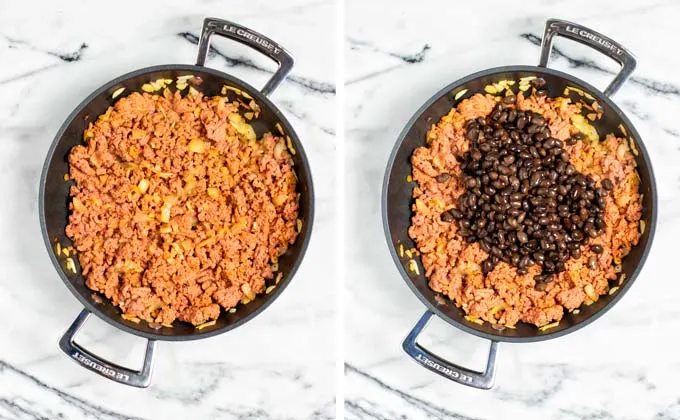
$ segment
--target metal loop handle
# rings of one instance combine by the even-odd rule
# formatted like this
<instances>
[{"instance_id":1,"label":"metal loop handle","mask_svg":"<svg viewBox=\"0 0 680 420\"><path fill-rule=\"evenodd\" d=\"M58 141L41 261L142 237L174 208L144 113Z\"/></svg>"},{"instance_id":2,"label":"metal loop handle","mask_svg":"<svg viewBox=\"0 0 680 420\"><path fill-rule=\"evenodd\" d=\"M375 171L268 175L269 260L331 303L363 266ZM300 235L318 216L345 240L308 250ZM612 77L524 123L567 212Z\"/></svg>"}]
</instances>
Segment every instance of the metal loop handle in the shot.
<instances>
[{"instance_id":1,"label":"metal loop handle","mask_svg":"<svg viewBox=\"0 0 680 420\"><path fill-rule=\"evenodd\" d=\"M541 55L539 63L539 67L547 67L552 48L553 36L560 35L590 47L611 58L621 65L621 69L610 84L604 91L604 95L613 96L631 75L636 67L636 60L632 53L620 44L611 39L597 32L580 25L567 21L556 19L550 19L546 22L546 26L541 47Z\"/></svg>"},{"instance_id":2,"label":"metal loop handle","mask_svg":"<svg viewBox=\"0 0 680 420\"><path fill-rule=\"evenodd\" d=\"M261 34L245 27L229 21L215 18L205 18L198 46L198 51L196 65L200 66L204 66L209 49L210 43L210 37L214 34L220 35L255 49L280 65L277 70L261 90L261 93L267 96L272 93L285 78L292 68L294 64L294 59L282 46Z\"/></svg>"},{"instance_id":3,"label":"metal loop handle","mask_svg":"<svg viewBox=\"0 0 680 420\"><path fill-rule=\"evenodd\" d=\"M430 370L448 379L464 385L479 389L483 389L487 390L493 388L495 381L495 364L498 342L492 340L485 372L478 372L458 366L439 357L433 354L418 344L417 339L419 335L428 323L433 313L429 311L426 311L404 341L402 346L405 352L418 363Z\"/></svg>"},{"instance_id":4,"label":"metal loop handle","mask_svg":"<svg viewBox=\"0 0 680 420\"><path fill-rule=\"evenodd\" d=\"M74 342L74 336L82 326L90 315L89 311L85 308L79 315L62 337L59 342L60 349L80 365L106 378L120 383L126 385L141 388L147 388L150 384L154 358L155 340L148 340L142 370L136 371L111 363L88 351L81 346Z\"/></svg>"}]
</instances>

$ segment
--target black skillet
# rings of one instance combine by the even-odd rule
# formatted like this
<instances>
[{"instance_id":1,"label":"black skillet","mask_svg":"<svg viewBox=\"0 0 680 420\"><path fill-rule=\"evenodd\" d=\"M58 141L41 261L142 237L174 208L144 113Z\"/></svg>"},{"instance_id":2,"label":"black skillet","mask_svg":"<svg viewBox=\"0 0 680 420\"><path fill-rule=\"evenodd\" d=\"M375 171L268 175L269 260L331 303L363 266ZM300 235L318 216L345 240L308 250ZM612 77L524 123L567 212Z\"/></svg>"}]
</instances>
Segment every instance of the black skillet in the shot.
<instances>
[{"instance_id":1,"label":"black skillet","mask_svg":"<svg viewBox=\"0 0 680 420\"><path fill-rule=\"evenodd\" d=\"M48 152L42 172L39 197L39 210L42 233L50 258L62 280L85 308L59 341L60 348L70 357L84 367L112 380L136 387L146 387L150 384L156 340L183 341L208 338L240 326L258 315L278 297L290 282L304 256L310 237L313 221L314 203L312 179L306 155L298 137L290 124L268 97L285 78L293 66L293 58L285 49L265 36L242 26L223 20L207 18L204 22L199 43L196 65L160 65L134 71L112 80L88 96L69 116L58 132ZM297 152L293 157L296 173L299 179L298 191L301 195L299 215L304 222L304 227L296 242L279 260L279 269L284 275L272 293L258 296L247 305L240 305L235 313L223 312L215 325L199 330L187 323L175 322L173 328L154 329L143 322L137 324L121 318L121 311L106 299L102 299L87 288L76 261L78 275L66 269L64 258L56 255L54 247L57 241L64 247L72 244L65 234L65 227L68 223L69 183L62 178L68 171L67 155L72 147L82 143L83 133L88 124L113 105L112 93L125 86L123 95L140 90L142 85L160 78L173 79L184 75L192 75L203 80L196 88L209 96L220 95L224 84L248 93L262 109L259 118L250 122L259 136L267 132L277 133L277 125L289 136ZM74 341L74 336L92 313L120 330L148 339L142 370L138 371L116 365L90 352ZM278 63L279 67L273 76L260 91L238 78L204 66L210 43L210 37L214 34L220 35L251 47Z\"/></svg>"},{"instance_id":2,"label":"black skillet","mask_svg":"<svg viewBox=\"0 0 680 420\"><path fill-rule=\"evenodd\" d=\"M399 271L407 284L428 309L403 342L403 347L409 356L428 369L458 383L481 389L491 389L495 379L495 361L499 342L526 343L556 338L575 331L589 324L610 309L631 287L645 261L653 239L657 218L657 190L650 160L641 138L629 120L610 98L621 86L634 70L636 63L632 54L619 44L599 33L570 22L551 19L546 24L539 66L509 66L490 69L476 73L454 82L437 93L418 110L405 127L395 145L387 166L382 195L383 224L388 246ZM412 170L410 159L414 149L425 145L425 137L430 128L462 100L476 93L484 93L484 86L504 80L517 80L529 76L536 76L546 79L549 97L562 96L566 86L576 87L593 96L604 109L603 118L593 124L600 134L621 133L619 125L623 126L640 153L635 158L641 182L640 187L643 198L643 218L647 227L638 244L622 262L622 272L626 274L626 279L616 293L601 297L595 304L581 307L579 314L566 314L558 326L543 332L533 326L520 323L516 329L495 330L487 323L480 325L465 320L463 311L447 299L445 304L438 303L435 292L429 288L427 280L422 273L418 275L405 268L406 260L400 257L397 251L400 243L407 249L416 246L407 234L410 225L413 183L404 182ZM454 364L432 353L417 343L417 339L433 314L464 331L492 341L485 372L477 372ZM578 78L546 67L555 35L560 35L591 47L621 64L621 70L603 93ZM469 89L461 98L455 99L456 94L465 89Z\"/></svg>"}]
</instances>

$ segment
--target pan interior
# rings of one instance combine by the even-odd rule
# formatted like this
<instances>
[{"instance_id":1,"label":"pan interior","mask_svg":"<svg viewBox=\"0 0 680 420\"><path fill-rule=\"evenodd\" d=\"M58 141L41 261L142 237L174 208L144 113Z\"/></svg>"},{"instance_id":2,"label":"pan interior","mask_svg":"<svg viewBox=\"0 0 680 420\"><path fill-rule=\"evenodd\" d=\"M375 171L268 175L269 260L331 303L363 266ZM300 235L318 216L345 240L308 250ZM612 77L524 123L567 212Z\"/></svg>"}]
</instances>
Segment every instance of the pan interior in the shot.
<instances>
[{"instance_id":1,"label":"pan interior","mask_svg":"<svg viewBox=\"0 0 680 420\"><path fill-rule=\"evenodd\" d=\"M643 263L653 235L656 219L656 192L653 174L645 148L633 126L611 101L592 87L570 76L554 70L536 67L520 66L490 70L476 74L457 82L440 92L417 113L409 123L395 146L387 171L383 193L383 215L388 245L401 273L409 286L429 308L453 325L479 336L500 341L536 341L565 334L587 324L599 316L623 295L632 283ZM535 326L521 323L514 329L496 330L487 322L481 325L464 320L464 313L447 297L435 300L436 294L429 286L424 274L417 275L408 269L409 257L400 258L397 250L401 243L406 250L416 246L407 234L412 213L411 206L414 200L410 197L415 184L406 182L406 177L411 174L410 157L415 149L425 145L426 133L460 101L476 93L484 93L484 86L504 80L517 80L530 76L537 76L546 79L548 92L551 97L562 96L566 86L576 87L593 95L604 109L603 118L593 124L602 138L610 132L622 136L619 125L623 126L630 137L634 140L639 152L636 160L641 181L640 191L643 195L643 218L646 222L647 227L638 244L622 262L626 279L618 291L611 295L603 296L590 306L582 306L578 314L566 314L558 326L541 333ZM463 89L469 90L457 101L455 95Z\"/></svg>"},{"instance_id":2,"label":"pan interior","mask_svg":"<svg viewBox=\"0 0 680 420\"><path fill-rule=\"evenodd\" d=\"M165 340L184 340L202 338L226 331L252 318L278 296L290 281L304 254L310 235L313 217L311 176L303 148L291 126L275 107L255 89L237 79L211 69L194 66L169 65L143 69L116 79L99 89L84 101L67 120L56 137L45 163L41 188L41 224L52 260L65 283L84 305L108 322L131 333L149 338ZM215 325L198 330L190 324L178 321L170 328L152 329L146 322L134 323L121 318L121 311L108 300L87 288L76 258L77 275L65 268L65 258L56 256L54 246L57 241L63 246L69 246L73 244L65 234L69 211L68 206L70 201L68 193L71 182L64 182L64 176L68 171L67 156L72 147L83 142L83 133L87 126L108 109L117 100L132 92L140 92L143 84L162 78L171 79L190 74L200 78L202 83L195 88L208 96L220 95L224 85L234 87L249 94L261 108L260 118L250 122L259 137L268 132L277 133L277 124L289 136L297 152L293 157L296 173L299 179L298 188L300 195L299 217L304 221L303 229L296 242L279 259L279 269L283 277L272 293L259 295L247 305L239 304L235 313L222 312ZM126 88L118 98L112 99L112 93L122 87ZM235 100L236 92L228 91L226 95Z\"/></svg>"}]
</instances>

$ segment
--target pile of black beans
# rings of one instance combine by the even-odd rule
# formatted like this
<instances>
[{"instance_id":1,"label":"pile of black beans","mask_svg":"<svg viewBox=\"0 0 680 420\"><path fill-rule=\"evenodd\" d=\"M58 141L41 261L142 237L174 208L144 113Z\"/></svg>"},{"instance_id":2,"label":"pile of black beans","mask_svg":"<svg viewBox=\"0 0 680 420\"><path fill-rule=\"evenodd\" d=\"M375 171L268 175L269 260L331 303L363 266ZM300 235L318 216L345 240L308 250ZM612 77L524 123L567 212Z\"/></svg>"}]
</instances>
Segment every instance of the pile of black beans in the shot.
<instances>
[{"instance_id":1,"label":"pile of black beans","mask_svg":"<svg viewBox=\"0 0 680 420\"><path fill-rule=\"evenodd\" d=\"M562 141L551 137L549 128L543 116L537 113L518 110L515 105L517 97L510 95L503 98L495 107L489 116L466 121L466 137L470 143L470 149L459 159L466 191L458 199L458 207L441 215L444 222L458 222L458 232L468 243L477 242L490 256L482 264L483 274L488 274L501 260L517 267L520 274L527 274L527 268L535 264L541 265L541 272L535 278L539 290L553 279L553 275L565 271L565 262L571 257L580 258L584 242L603 233L605 226L603 219L605 200L611 181L601 183L606 188L597 188L593 179L578 172L570 162ZM581 134L568 139L570 144L583 139ZM602 246L594 245L590 248L597 254L602 252ZM592 270L597 267L597 259L591 258L589 265Z\"/></svg>"}]
</instances>

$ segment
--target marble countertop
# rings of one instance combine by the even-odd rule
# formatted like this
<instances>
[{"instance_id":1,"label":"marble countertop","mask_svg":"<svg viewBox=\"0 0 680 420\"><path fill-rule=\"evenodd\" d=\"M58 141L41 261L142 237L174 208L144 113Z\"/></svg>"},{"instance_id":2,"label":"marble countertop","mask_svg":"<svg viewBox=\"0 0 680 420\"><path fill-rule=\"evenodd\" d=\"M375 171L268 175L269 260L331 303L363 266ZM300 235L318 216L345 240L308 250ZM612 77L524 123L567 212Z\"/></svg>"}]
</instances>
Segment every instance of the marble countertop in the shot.
<instances>
[{"instance_id":1,"label":"marble countertop","mask_svg":"<svg viewBox=\"0 0 680 420\"><path fill-rule=\"evenodd\" d=\"M460 2L432 1L404 2L398 7L388 0L348 0L346 23L346 140L347 280L345 290L346 324L346 419L571 419L680 419L678 336L680 332L680 289L674 263L680 229L680 132L677 123L680 112L680 79L674 45L680 34L677 24L680 6L677 2L594 1L578 0L567 2L533 0L520 3L498 1ZM659 220L654 246L644 268L631 290L617 305L595 323L568 336L535 344L500 344L496 385L492 391L476 390L450 382L409 360L401 348L401 342L426 309L402 280L388 252L382 228L379 202L384 171L391 150L405 123L428 98L444 86L470 73L501 65L538 63L540 42L546 18L561 18L581 23L622 43L638 56L638 69L613 99L632 120L648 148L658 182ZM474 368L483 368L489 344L436 319L425 331L420 342L456 362ZM617 68L608 59L567 40L557 38L550 66L570 73L603 89Z\"/></svg>"},{"instance_id":2,"label":"marble countertop","mask_svg":"<svg viewBox=\"0 0 680 420\"><path fill-rule=\"evenodd\" d=\"M334 53L325 46L333 43L335 2L292 0L274 5L264 0L236 0L228 2L189 0L180 2L120 0L104 7L78 1L0 1L0 145L0 171L5 181L0 184L0 228L6 240L0 243L0 318L4 320L0 329L0 419L271 419L328 419L334 417L335 319L334 287L319 287L319 280L331 278L334 263L325 257L334 252L335 197L334 193L335 119ZM43 160L56 132L69 113L95 88L128 71L156 64L194 63L202 19L208 16L221 17L246 25L283 44L297 60L291 76L272 96L299 134L310 160L316 188L316 221L308 253L293 282L269 309L243 327L214 338L186 343L159 342L152 387L140 390L113 383L78 366L58 350L57 341L82 308L60 281L45 252L38 221L38 183ZM77 339L86 347L117 363L136 368L140 366L145 342L91 317ZM224 40L214 40L215 53L206 65L232 74L256 86L263 86L275 65L246 48Z\"/></svg>"}]
</instances>

